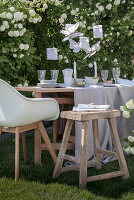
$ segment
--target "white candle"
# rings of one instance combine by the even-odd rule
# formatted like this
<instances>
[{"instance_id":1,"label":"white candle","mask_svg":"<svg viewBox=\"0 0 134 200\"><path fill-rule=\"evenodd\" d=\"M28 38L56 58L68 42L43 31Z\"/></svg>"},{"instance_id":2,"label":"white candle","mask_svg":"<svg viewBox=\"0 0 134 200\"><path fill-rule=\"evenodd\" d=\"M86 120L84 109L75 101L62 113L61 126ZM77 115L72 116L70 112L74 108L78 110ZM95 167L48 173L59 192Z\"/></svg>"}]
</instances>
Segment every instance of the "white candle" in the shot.
<instances>
[{"instance_id":1,"label":"white candle","mask_svg":"<svg viewBox=\"0 0 134 200\"><path fill-rule=\"evenodd\" d=\"M76 73L77 75L76 68L76 62L74 60L74 79L76 79Z\"/></svg>"},{"instance_id":2,"label":"white candle","mask_svg":"<svg viewBox=\"0 0 134 200\"><path fill-rule=\"evenodd\" d=\"M97 64L94 60L94 75L96 78L97 74Z\"/></svg>"}]
</instances>

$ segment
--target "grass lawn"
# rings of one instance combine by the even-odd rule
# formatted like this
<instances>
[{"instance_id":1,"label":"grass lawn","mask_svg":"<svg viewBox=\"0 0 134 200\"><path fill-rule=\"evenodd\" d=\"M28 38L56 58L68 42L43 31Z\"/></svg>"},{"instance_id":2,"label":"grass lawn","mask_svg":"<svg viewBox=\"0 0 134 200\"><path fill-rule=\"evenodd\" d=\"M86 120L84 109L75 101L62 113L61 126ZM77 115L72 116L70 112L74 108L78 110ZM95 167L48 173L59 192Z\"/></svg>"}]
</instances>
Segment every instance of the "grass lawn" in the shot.
<instances>
[{"instance_id":1,"label":"grass lawn","mask_svg":"<svg viewBox=\"0 0 134 200\"><path fill-rule=\"evenodd\" d=\"M63 174L57 179L53 180L52 176L54 168L54 164L52 160L47 151L42 152L42 164L38 166L34 166L34 155L33 151L34 147L34 139L33 135L27 135L27 142L28 164L25 164L23 160L22 147L20 143L20 180L16 185L14 182L14 145L15 143L14 136L10 136L4 137L0 137L0 200L39 200L77 200L110 200L114 199L127 200L134 200L134 156L131 155L126 157L127 163L129 169L130 175L130 179L126 180L123 180L122 177L88 183L88 187L87 190L81 190L78 188L79 178L79 172L68 172ZM88 169L88 175L92 175L118 170L118 164L116 160L114 162L106 164L102 169L98 171L94 168Z\"/></svg>"}]
</instances>

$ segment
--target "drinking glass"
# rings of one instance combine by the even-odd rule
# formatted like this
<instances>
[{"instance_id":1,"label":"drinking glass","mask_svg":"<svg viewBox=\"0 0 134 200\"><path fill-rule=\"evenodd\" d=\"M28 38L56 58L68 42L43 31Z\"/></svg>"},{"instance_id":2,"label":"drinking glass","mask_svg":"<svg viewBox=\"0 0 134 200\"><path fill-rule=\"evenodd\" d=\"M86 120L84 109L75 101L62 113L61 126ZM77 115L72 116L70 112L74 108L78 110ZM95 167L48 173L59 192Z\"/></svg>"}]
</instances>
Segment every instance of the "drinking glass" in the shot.
<instances>
[{"instance_id":1,"label":"drinking glass","mask_svg":"<svg viewBox=\"0 0 134 200\"><path fill-rule=\"evenodd\" d=\"M115 79L115 84L119 83L118 82L118 78L120 77L120 69L115 69L117 70L112 70L113 76L114 81Z\"/></svg>"},{"instance_id":2,"label":"drinking glass","mask_svg":"<svg viewBox=\"0 0 134 200\"><path fill-rule=\"evenodd\" d=\"M38 74L38 80L41 82L39 83L43 83L45 79L46 71L47 70L37 70Z\"/></svg>"},{"instance_id":3,"label":"drinking glass","mask_svg":"<svg viewBox=\"0 0 134 200\"><path fill-rule=\"evenodd\" d=\"M51 70L51 78L52 80L56 80L57 82L59 71L60 70Z\"/></svg>"},{"instance_id":4,"label":"drinking glass","mask_svg":"<svg viewBox=\"0 0 134 200\"><path fill-rule=\"evenodd\" d=\"M108 70L101 70L101 76L104 83L107 79L108 77Z\"/></svg>"}]
</instances>

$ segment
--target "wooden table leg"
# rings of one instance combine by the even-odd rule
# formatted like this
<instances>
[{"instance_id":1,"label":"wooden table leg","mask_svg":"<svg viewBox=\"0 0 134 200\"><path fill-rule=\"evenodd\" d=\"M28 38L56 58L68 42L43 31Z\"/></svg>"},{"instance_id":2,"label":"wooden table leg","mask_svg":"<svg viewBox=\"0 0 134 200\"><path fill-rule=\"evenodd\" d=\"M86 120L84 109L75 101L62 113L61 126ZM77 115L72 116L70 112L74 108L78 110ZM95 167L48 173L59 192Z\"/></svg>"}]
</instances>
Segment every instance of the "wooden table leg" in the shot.
<instances>
[{"instance_id":1,"label":"wooden table leg","mask_svg":"<svg viewBox=\"0 0 134 200\"><path fill-rule=\"evenodd\" d=\"M23 148L23 152L24 162L27 163L27 156L26 143L25 133L23 131L22 136L22 140Z\"/></svg>"},{"instance_id":2,"label":"wooden table leg","mask_svg":"<svg viewBox=\"0 0 134 200\"><path fill-rule=\"evenodd\" d=\"M58 136L58 132L59 128L58 130L59 124L59 118L53 121L53 143L57 143Z\"/></svg>"},{"instance_id":3,"label":"wooden table leg","mask_svg":"<svg viewBox=\"0 0 134 200\"><path fill-rule=\"evenodd\" d=\"M37 164L41 164L41 135L39 130L37 129L35 129L34 140L34 163ZM35 98L42 98L42 93L37 92L36 94L35 92Z\"/></svg>"}]
</instances>

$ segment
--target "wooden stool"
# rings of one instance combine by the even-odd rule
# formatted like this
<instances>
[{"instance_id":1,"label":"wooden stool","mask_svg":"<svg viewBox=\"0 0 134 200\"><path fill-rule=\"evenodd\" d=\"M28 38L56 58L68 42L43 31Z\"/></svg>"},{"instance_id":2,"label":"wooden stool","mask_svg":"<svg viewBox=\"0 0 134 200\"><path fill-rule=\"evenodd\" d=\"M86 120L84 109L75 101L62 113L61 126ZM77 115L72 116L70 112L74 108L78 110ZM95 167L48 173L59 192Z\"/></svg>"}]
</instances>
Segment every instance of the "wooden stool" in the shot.
<instances>
[{"instance_id":1,"label":"wooden stool","mask_svg":"<svg viewBox=\"0 0 134 200\"><path fill-rule=\"evenodd\" d=\"M60 149L55 168L53 175L53 179L59 177L62 172L72 171L73 170L80 169L79 182L79 187L85 189L87 186L87 182L111 178L119 176L123 176L124 180L125 179L129 178L129 174L127 166L125 159L120 142L120 141L116 127L115 121L114 117L120 116L120 111L118 110L107 110L103 111L82 112L66 111L61 112L61 118L63 118L67 119L67 121L61 146ZM73 156L72 156L65 154L70 134L72 127L74 121L77 121L82 122L81 141L81 152L80 159ZM91 167L95 166L98 169L102 168L101 167L101 154L105 154L117 158L119 163L120 169L119 171L112 172L104 174L93 176L87 177L87 167ZM102 150L100 147L99 135L98 124L98 119L108 119L109 124L111 131L112 136L115 146L116 152L117 153L106 150ZM90 163L87 162L88 154L88 134L89 120L93 120L93 125L94 151L95 161L89 162ZM63 161L65 159L76 163L76 165L64 167L62 167Z\"/></svg>"}]
</instances>

